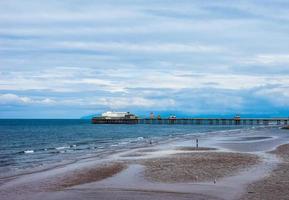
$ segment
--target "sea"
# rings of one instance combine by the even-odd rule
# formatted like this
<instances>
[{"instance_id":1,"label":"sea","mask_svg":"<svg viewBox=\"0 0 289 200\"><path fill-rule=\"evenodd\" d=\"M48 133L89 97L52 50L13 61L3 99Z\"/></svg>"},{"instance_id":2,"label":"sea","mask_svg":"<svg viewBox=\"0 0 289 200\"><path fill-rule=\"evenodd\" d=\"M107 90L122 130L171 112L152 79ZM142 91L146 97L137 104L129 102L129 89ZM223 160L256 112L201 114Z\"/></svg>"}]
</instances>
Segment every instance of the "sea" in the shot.
<instances>
[{"instance_id":1,"label":"sea","mask_svg":"<svg viewBox=\"0 0 289 200\"><path fill-rule=\"evenodd\" d=\"M0 177L14 176L20 174L69 163L74 162L80 159L91 158L91 157L100 158L117 152L135 148L144 147L153 144L157 144L189 137L191 138L214 133L243 129L239 126L211 126L189 125L143 125L139 124L131 125L127 125L91 124L90 120L52 119L0 119Z\"/></svg>"}]
</instances>

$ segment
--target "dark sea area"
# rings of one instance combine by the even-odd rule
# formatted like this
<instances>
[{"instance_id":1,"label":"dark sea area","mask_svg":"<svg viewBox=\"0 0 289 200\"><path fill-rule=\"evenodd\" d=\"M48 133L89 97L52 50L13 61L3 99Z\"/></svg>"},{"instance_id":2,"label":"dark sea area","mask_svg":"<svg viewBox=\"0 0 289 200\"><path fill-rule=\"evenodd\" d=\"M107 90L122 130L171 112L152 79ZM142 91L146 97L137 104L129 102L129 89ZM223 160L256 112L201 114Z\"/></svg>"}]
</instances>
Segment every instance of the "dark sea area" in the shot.
<instances>
[{"instance_id":1,"label":"dark sea area","mask_svg":"<svg viewBox=\"0 0 289 200\"><path fill-rule=\"evenodd\" d=\"M75 160L91 157L98 157L124 150L147 146L151 143L160 143L181 138L198 136L220 131L225 132L234 129L245 128L238 126L211 126L189 125L108 125L110 124L102 125L91 124L90 120L68 120L39 119L35 120L31 119L1 119L0 124L0 177L16 174L42 167L57 165L77 161Z\"/></svg>"}]
</instances>

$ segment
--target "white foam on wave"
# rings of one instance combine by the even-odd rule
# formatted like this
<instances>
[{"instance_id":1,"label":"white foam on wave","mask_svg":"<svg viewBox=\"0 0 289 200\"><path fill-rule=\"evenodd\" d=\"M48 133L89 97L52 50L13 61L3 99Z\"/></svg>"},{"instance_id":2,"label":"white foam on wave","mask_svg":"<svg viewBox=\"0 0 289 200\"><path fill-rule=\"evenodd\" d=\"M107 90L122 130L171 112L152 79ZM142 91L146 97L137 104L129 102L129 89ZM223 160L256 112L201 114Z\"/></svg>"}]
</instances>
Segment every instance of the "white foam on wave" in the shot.
<instances>
[{"instance_id":1,"label":"white foam on wave","mask_svg":"<svg viewBox=\"0 0 289 200\"><path fill-rule=\"evenodd\" d=\"M54 149L58 150L61 150L71 148L68 146L63 146L61 147L57 147Z\"/></svg>"},{"instance_id":2,"label":"white foam on wave","mask_svg":"<svg viewBox=\"0 0 289 200\"><path fill-rule=\"evenodd\" d=\"M30 153L34 153L34 150L25 150L24 153L29 154Z\"/></svg>"},{"instance_id":3,"label":"white foam on wave","mask_svg":"<svg viewBox=\"0 0 289 200\"><path fill-rule=\"evenodd\" d=\"M124 142L120 142L117 144L122 145L126 145L130 143L127 141L122 141Z\"/></svg>"},{"instance_id":4,"label":"white foam on wave","mask_svg":"<svg viewBox=\"0 0 289 200\"><path fill-rule=\"evenodd\" d=\"M143 137L137 137L137 140L143 140L145 138Z\"/></svg>"}]
</instances>

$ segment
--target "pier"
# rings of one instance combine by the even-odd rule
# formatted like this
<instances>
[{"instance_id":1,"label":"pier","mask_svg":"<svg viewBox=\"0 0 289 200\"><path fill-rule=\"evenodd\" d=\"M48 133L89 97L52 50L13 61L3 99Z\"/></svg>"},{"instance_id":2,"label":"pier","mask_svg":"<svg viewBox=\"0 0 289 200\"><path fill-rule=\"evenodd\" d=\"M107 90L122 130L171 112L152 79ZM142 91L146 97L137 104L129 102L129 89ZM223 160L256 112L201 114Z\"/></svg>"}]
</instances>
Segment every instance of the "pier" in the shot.
<instances>
[{"instance_id":1,"label":"pier","mask_svg":"<svg viewBox=\"0 0 289 200\"><path fill-rule=\"evenodd\" d=\"M261 125L265 126L270 125L281 125L279 126L289 125L289 118L174 118L170 119L170 118L165 119L153 118L136 118L132 119L126 118L111 119L107 119L95 117L96 118L92 118L92 123L95 124L152 124L175 125L221 125L225 126L230 125L243 125L241 126L248 125Z\"/></svg>"}]
</instances>

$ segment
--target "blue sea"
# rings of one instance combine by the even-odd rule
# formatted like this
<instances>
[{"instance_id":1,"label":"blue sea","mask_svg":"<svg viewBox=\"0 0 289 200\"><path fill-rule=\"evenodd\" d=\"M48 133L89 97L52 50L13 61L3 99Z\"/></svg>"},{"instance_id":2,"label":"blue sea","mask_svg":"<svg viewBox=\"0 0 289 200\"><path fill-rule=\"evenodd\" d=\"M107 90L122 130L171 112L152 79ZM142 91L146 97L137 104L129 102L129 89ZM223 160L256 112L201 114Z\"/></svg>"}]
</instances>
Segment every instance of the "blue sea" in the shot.
<instances>
[{"instance_id":1,"label":"blue sea","mask_svg":"<svg viewBox=\"0 0 289 200\"><path fill-rule=\"evenodd\" d=\"M9 119L5 120L3 118L0 122L0 177L21 173L41 167L51 166L66 163L73 162L79 159L90 157L99 157L119 151L146 146L151 142L155 143L159 143L184 137L201 135L217 131L223 131L240 128L241 127L229 126L225 127L219 126L178 125L101 125L91 124L89 120L23 120L17 119L13 120Z\"/></svg>"}]
</instances>

